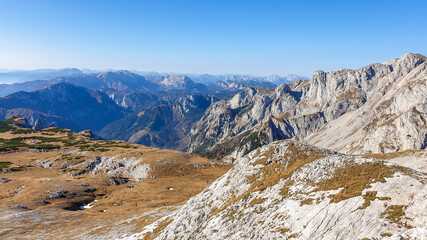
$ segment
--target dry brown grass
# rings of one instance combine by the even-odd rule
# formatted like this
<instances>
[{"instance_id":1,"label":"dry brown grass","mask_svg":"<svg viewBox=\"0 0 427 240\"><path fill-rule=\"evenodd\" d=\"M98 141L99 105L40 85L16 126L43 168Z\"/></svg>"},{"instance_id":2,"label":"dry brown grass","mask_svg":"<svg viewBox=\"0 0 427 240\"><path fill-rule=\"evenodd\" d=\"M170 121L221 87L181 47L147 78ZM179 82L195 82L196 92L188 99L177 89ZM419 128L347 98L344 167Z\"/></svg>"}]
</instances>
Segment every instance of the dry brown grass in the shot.
<instances>
[{"instance_id":1,"label":"dry brown grass","mask_svg":"<svg viewBox=\"0 0 427 240\"><path fill-rule=\"evenodd\" d=\"M290 234L287 238L289 239L292 238L296 238L298 235L296 233L292 233L294 234Z\"/></svg>"},{"instance_id":2,"label":"dry brown grass","mask_svg":"<svg viewBox=\"0 0 427 240\"><path fill-rule=\"evenodd\" d=\"M73 153L63 154L64 149L81 151L78 146L63 146L59 149L43 152L30 152L26 149L5 152L0 155L0 161L6 160L12 162L11 167L19 167L50 159L54 164L53 168L27 167L27 171L4 173L0 173L0 177L5 177L12 180L6 184L0 184L0 207L22 205L30 209L39 211L43 214L59 216L54 220L49 220L49 224L43 224L34 225L30 219L27 224L21 225L19 232L27 229L35 234L60 232L58 237L72 238L76 229L84 229L89 233L97 236L101 236L118 227L121 220L139 216L151 210L169 209L170 206L176 206L184 204L189 198L199 193L213 181L228 171L231 166L225 166L204 158L191 154L168 150L161 150L138 145L119 142L86 140L85 145L108 146L108 151L88 151L84 156ZM68 175L68 168L64 169L58 168L63 164L73 164L100 156L119 156L126 157L135 157L143 159L140 164L148 163L154 170L149 174L156 177L143 180L142 182L131 182L136 187L130 188L125 185L116 186L107 184L108 176L102 174L98 175L86 174L79 176ZM81 197L48 199L48 204L39 204L48 197L47 191L54 192L63 189L76 196L80 195L88 188L97 189L94 193ZM87 203L95 198L98 200L90 210L72 212L63 209L75 203ZM135 226L134 231L140 231L142 227L156 221L160 216L141 217L128 223ZM53 133L42 136L55 138L66 137L63 133ZM0 222L5 227L15 228L8 222ZM21 219L18 224L24 223L25 219ZM64 220L71 224L63 224ZM18 195L16 191L21 188ZM4 133L0 133L0 139ZM12 137L20 137L16 134Z\"/></svg>"},{"instance_id":3,"label":"dry brown grass","mask_svg":"<svg viewBox=\"0 0 427 240\"><path fill-rule=\"evenodd\" d=\"M248 180L251 186L245 193L229 199L221 208L213 210L211 213L212 216L225 209L233 203L243 199L247 199L253 192L262 191L277 184L282 179L286 179L292 176L292 174L306 164L316 160L324 156L324 152L316 152L315 150L309 151L299 149L294 142L290 141L288 143L288 153L278 159L270 159L276 149L271 148L265 153L262 156L259 160L255 161L253 165L262 164L264 165L258 173L248 177ZM286 193L282 189L281 193Z\"/></svg>"},{"instance_id":4,"label":"dry brown grass","mask_svg":"<svg viewBox=\"0 0 427 240\"><path fill-rule=\"evenodd\" d=\"M331 202L337 202L348 199L353 197L362 195L362 191L367 188L369 188L372 183L379 182L386 182L385 177L392 177L396 169L387 166L380 162L367 162L360 164L350 164L336 170L331 178L320 181L317 185L318 187L313 191L324 191L335 190L343 188L339 193L330 195Z\"/></svg>"},{"instance_id":5,"label":"dry brown grass","mask_svg":"<svg viewBox=\"0 0 427 240\"><path fill-rule=\"evenodd\" d=\"M339 101L354 100L360 100L364 99L362 90L358 88L351 88L341 93L337 96L337 100Z\"/></svg>"},{"instance_id":6,"label":"dry brown grass","mask_svg":"<svg viewBox=\"0 0 427 240\"><path fill-rule=\"evenodd\" d=\"M377 111L382 111L386 109L390 106L394 99L392 98L390 98L380 103L376 108Z\"/></svg>"},{"instance_id":7,"label":"dry brown grass","mask_svg":"<svg viewBox=\"0 0 427 240\"><path fill-rule=\"evenodd\" d=\"M361 207L358 209L365 209L369 206L370 206L371 201L375 200L376 198L376 196L377 192L375 191L367 191L369 192L365 192L367 193L363 195L364 200L365 200Z\"/></svg>"},{"instance_id":8,"label":"dry brown grass","mask_svg":"<svg viewBox=\"0 0 427 240\"><path fill-rule=\"evenodd\" d=\"M282 234L284 234L290 231L290 229L288 228L283 228L279 230Z\"/></svg>"},{"instance_id":9,"label":"dry brown grass","mask_svg":"<svg viewBox=\"0 0 427 240\"><path fill-rule=\"evenodd\" d=\"M300 205L300 206L304 205L308 205L312 204L315 199L311 198L309 198L301 200Z\"/></svg>"},{"instance_id":10,"label":"dry brown grass","mask_svg":"<svg viewBox=\"0 0 427 240\"><path fill-rule=\"evenodd\" d=\"M375 191L369 191L362 195L362 196L364 199L365 200L361 207L358 208L361 209L365 209L370 206L371 201L374 201L376 199L384 201L386 200L390 200L392 198L388 197L378 197L376 196L377 192Z\"/></svg>"},{"instance_id":11,"label":"dry brown grass","mask_svg":"<svg viewBox=\"0 0 427 240\"><path fill-rule=\"evenodd\" d=\"M402 219L405 215L404 207L405 208L408 206L404 205L391 205L386 208L386 209L381 215L386 218L390 220L395 223L400 224Z\"/></svg>"},{"instance_id":12,"label":"dry brown grass","mask_svg":"<svg viewBox=\"0 0 427 240\"><path fill-rule=\"evenodd\" d=\"M414 154L420 152L425 152L425 150L404 150L406 151L401 151L389 153L375 154L368 154L364 155L365 157L370 158L374 158L386 160L396 158L402 157Z\"/></svg>"},{"instance_id":13,"label":"dry brown grass","mask_svg":"<svg viewBox=\"0 0 427 240\"><path fill-rule=\"evenodd\" d=\"M258 204L264 203L263 202L267 199L265 198L256 198L254 199L250 202L249 203L250 206L252 207Z\"/></svg>"}]
</instances>

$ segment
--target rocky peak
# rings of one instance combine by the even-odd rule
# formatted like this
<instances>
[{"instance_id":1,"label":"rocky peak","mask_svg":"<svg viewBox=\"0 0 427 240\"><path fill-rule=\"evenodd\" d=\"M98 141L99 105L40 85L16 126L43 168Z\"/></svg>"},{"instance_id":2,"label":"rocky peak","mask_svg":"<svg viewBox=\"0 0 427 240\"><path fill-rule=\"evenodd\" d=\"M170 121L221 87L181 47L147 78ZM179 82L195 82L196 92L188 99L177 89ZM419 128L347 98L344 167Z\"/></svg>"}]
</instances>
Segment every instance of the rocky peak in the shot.
<instances>
[{"instance_id":1,"label":"rocky peak","mask_svg":"<svg viewBox=\"0 0 427 240\"><path fill-rule=\"evenodd\" d=\"M316 71L313 76L311 82L310 89L307 94L308 100L318 103L322 105L329 104L336 99L334 98L347 91L355 91L351 89L360 89L366 93L374 89L379 83L379 79L383 78L388 75L393 78L398 78L408 73L419 65L426 61L426 58L417 54L405 54L404 56L389 61L382 64L372 64L357 70L343 69L326 73L322 71Z\"/></svg>"},{"instance_id":2,"label":"rocky peak","mask_svg":"<svg viewBox=\"0 0 427 240\"><path fill-rule=\"evenodd\" d=\"M181 105L185 112L189 112L192 109L203 109L203 110L209 107L211 103L212 103L218 100L217 99L213 97L210 96L193 94L186 97L185 100L183 100Z\"/></svg>"},{"instance_id":3,"label":"rocky peak","mask_svg":"<svg viewBox=\"0 0 427 240\"><path fill-rule=\"evenodd\" d=\"M341 93L347 93L340 103L336 100L329 102L329 106L323 108L329 123L318 132L308 137L309 141L330 148L349 153L386 153L411 149L424 149L425 145L427 130L425 126L425 119L427 115L425 104L427 96L426 82L427 78L427 62L424 58L414 54L407 54L400 58L394 59L383 64L373 64L352 73L362 73L356 80L360 82L362 88L354 88L353 92L341 89ZM353 107L342 103L349 103L352 98ZM330 111L335 109L335 113Z\"/></svg>"},{"instance_id":4,"label":"rocky peak","mask_svg":"<svg viewBox=\"0 0 427 240\"><path fill-rule=\"evenodd\" d=\"M83 137L87 139L91 140L95 139L95 135L93 134L91 130L84 130L78 133L78 134Z\"/></svg>"},{"instance_id":5,"label":"rocky peak","mask_svg":"<svg viewBox=\"0 0 427 240\"><path fill-rule=\"evenodd\" d=\"M52 127L56 124L52 123L48 123L50 122L45 118L40 118L36 120L34 125L33 128L35 130L41 130L47 128Z\"/></svg>"},{"instance_id":6,"label":"rocky peak","mask_svg":"<svg viewBox=\"0 0 427 240\"><path fill-rule=\"evenodd\" d=\"M186 76L184 75L164 75L164 76L157 79L154 81L157 83L161 86L163 90L175 92L174 91L183 92L181 91L196 93L205 93L209 92L209 91L205 85L200 83L197 83L192 80Z\"/></svg>"},{"instance_id":7,"label":"rocky peak","mask_svg":"<svg viewBox=\"0 0 427 240\"><path fill-rule=\"evenodd\" d=\"M275 88L276 96L277 97L279 97L291 91L291 88L287 85L289 84L284 83Z\"/></svg>"},{"instance_id":8,"label":"rocky peak","mask_svg":"<svg viewBox=\"0 0 427 240\"><path fill-rule=\"evenodd\" d=\"M200 153L200 150L207 151L218 151L214 148L210 148L215 144L220 144L231 145L226 148L234 149L235 146L226 142L231 141L238 144L241 139L230 140L235 137L252 129L255 125L260 124L266 121L272 116L278 115L283 112L290 109L296 105L298 101L298 93L291 91L288 85L284 84L274 89L266 89L258 87L247 87L232 98L228 100L223 100L215 103L210 106L200 121L195 124L190 133L191 142L189 150Z\"/></svg>"},{"instance_id":9,"label":"rocky peak","mask_svg":"<svg viewBox=\"0 0 427 240\"><path fill-rule=\"evenodd\" d=\"M15 115L15 116L12 117L13 121L13 125L16 127L23 128L31 128L31 126L27 121L25 118L21 118L21 117Z\"/></svg>"},{"instance_id":10,"label":"rocky peak","mask_svg":"<svg viewBox=\"0 0 427 240\"><path fill-rule=\"evenodd\" d=\"M317 70L312 77L311 81L310 88L308 95L309 100L312 101L318 100L316 101L323 102L325 98L326 99L327 95L326 92L327 74L326 72L319 70Z\"/></svg>"},{"instance_id":11,"label":"rocky peak","mask_svg":"<svg viewBox=\"0 0 427 240\"><path fill-rule=\"evenodd\" d=\"M248 87L231 98L231 99L229 103L231 108L237 108L250 103L251 101L252 103L255 99L256 98L260 97L261 94L258 93L261 91L265 91L265 90L260 88L254 87Z\"/></svg>"},{"instance_id":12,"label":"rocky peak","mask_svg":"<svg viewBox=\"0 0 427 240\"><path fill-rule=\"evenodd\" d=\"M157 81L160 83L165 86L170 87L182 88L183 87L187 84L191 83L195 83L193 81L184 75L166 75Z\"/></svg>"},{"instance_id":13,"label":"rocky peak","mask_svg":"<svg viewBox=\"0 0 427 240\"><path fill-rule=\"evenodd\" d=\"M424 56L420 54L408 53L401 57L390 60L383 63L383 64L387 65L400 64L400 66L406 66L407 68L411 66L418 65L423 62L427 60L427 57Z\"/></svg>"}]
</instances>

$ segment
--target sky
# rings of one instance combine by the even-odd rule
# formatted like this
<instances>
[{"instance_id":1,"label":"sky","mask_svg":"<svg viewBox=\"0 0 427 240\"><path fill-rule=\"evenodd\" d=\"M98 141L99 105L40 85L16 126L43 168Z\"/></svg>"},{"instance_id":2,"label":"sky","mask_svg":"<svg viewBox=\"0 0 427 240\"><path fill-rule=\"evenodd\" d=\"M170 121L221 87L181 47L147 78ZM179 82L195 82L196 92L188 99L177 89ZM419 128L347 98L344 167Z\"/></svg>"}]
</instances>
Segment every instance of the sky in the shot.
<instances>
[{"instance_id":1,"label":"sky","mask_svg":"<svg viewBox=\"0 0 427 240\"><path fill-rule=\"evenodd\" d=\"M0 0L0 69L26 69L70 67L96 69L122 69L146 71L189 73L271 75L297 74L310 77L316 70L330 71L342 68L356 69L372 63L383 62L409 52L427 55L427 26L425 18L427 10L427 0L397 1L392 0L326 1L250 1L217 0L213 1L159 0L123 0L119 1L75 0L71 1L49 0Z\"/></svg>"}]
</instances>

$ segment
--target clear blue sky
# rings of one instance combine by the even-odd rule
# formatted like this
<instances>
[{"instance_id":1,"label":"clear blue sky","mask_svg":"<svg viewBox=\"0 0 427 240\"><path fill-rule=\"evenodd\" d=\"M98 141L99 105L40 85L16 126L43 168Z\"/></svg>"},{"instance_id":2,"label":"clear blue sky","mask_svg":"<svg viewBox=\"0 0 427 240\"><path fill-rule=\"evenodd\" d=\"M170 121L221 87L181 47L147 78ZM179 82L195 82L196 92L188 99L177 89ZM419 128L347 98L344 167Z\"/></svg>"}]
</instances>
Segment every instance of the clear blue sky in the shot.
<instances>
[{"instance_id":1,"label":"clear blue sky","mask_svg":"<svg viewBox=\"0 0 427 240\"><path fill-rule=\"evenodd\" d=\"M292 73L309 76L317 69L328 71L341 68L358 68L374 62L382 62L409 52L427 54L427 0L397 1L390 0L350 1L249 1L216 0L208 1L163 0L141 1L48 0L0 0L0 68L13 69L55 68L70 67L98 69L132 69L146 71L203 73L235 73L265 75L274 73L283 74Z\"/></svg>"}]
</instances>

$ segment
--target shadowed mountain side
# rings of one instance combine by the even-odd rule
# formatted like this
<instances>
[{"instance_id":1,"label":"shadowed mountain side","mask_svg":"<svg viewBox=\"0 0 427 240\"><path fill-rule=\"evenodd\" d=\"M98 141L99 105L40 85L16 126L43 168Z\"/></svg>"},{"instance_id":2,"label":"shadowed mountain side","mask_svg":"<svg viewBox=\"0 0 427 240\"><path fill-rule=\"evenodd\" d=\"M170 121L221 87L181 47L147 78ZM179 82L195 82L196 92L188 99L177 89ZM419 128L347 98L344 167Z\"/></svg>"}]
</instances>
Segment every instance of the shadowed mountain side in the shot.
<instances>
[{"instance_id":1,"label":"shadowed mountain side","mask_svg":"<svg viewBox=\"0 0 427 240\"><path fill-rule=\"evenodd\" d=\"M188 148L188 142L185 138L194 123L199 120L205 111L216 99L206 95L191 95L186 97L182 102L176 104L155 106L144 110L138 113L132 114L107 126L100 131L100 135L105 138L118 139L149 146L165 148L178 149L182 150Z\"/></svg>"},{"instance_id":2,"label":"shadowed mountain side","mask_svg":"<svg viewBox=\"0 0 427 240\"><path fill-rule=\"evenodd\" d=\"M11 110L12 109L29 109L49 115L57 116L73 123L78 127L72 129L77 131L87 129L97 131L106 125L125 116L127 111L119 106L104 93L97 91L93 91L67 83L61 83L43 89L32 92L18 92L10 95L4 98L0 99L0 108Z\"/></svg>"},{"instance_id":3,"label":"shadowed mountain side","mask_svg":"<svg viewBox=\"0 0 427 240\"><path fill-rule=\"evenodd\" d=\"M98 90L106 88L113 89L119 91L132 91L151 92L156 91L159 87L158 85L148 80L145 77L123 70L121 71L109 72L97 73L82 75L75 77L65 77L53 79L44 83L41 87L46 87L55 84L65 82L70 83L74 85L81 86L87 88L91 90Z\"/></svg>"}]
</instances>

